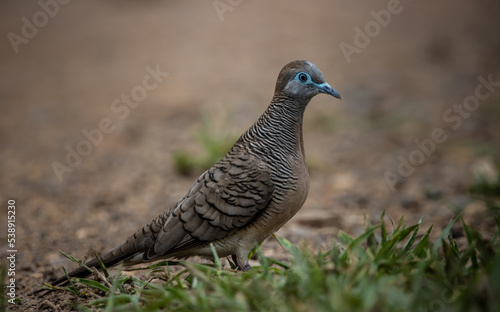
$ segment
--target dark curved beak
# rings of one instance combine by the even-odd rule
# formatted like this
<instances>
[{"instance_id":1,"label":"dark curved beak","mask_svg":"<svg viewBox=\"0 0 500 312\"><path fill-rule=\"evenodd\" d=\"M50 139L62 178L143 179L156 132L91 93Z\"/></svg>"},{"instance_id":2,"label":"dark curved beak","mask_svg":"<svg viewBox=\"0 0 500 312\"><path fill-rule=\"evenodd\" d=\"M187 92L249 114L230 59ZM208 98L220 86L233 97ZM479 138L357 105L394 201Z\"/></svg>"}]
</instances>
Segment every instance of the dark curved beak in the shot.
<instances>
[{"instance_id":1,"label":"dark curved beak","mask_svg":"<svg viewBox=\"0 0 500 312\"><path fill-rule=\"evenodd\" d=\"M318 88L321 93L329 94L330 95L336 98L341 99L341 97L339 93L335 90L327 83L326 82L318 85L317 86Z\"/></svg>"}]
</instances>

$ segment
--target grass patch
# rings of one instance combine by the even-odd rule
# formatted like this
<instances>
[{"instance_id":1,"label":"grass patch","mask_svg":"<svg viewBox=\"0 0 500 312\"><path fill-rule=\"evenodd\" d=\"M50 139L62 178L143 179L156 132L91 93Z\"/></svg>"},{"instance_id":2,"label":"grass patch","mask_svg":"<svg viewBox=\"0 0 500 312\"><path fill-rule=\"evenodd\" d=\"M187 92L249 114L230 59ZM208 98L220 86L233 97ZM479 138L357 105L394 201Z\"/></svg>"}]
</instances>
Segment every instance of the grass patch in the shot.
<instances>
[{"instance_id":1,"label":"grass patch","mask_svg":"<svg viewBox=\"0 0 500 312\"><path fill-rule=\"evenodd\" d=\"M165 261L149 266L151 280L147 281L119 274L108 279L101 274L97 274L99 282L88 279L72 278L69 286L52 288L58 291L71 293L81 303L76 309L83 311L309 311L500 311L500 243L499 180L479 178L469 191L471 195L485 202L497 224L496 232L490 237L485 238L476 230L468 226L459 215L445 227L436 240L430 241L431 228L421 229L421 222L406 227L402 219L388 232L383 213L378 224L370 226L359 236L351 237L342 231L339 235L339 243L324 251L313 251L305 245L297 247L285 239L280 239L281 244L289 254L290 261L282 262L264 256L258 245L255 250L261 264L246 273L222 268L220 260L215 253L216 261L210 265L178 261ZM462 227L465 238L459 245L451 235L451 227ZM172 266L181 267L173 273ZM80 262L69 255L65 255L72 260Z\"/></svg>"},{"instance_id":2,"label":"grass patch","mask_svg":"<svg viewBox=\"0 0 500 312\"><path fill-rule=\"evenodd\" d=\"M85 279L72 279L72 283L66 290L80 297L88 297L90 293L95 298L77 308L82 311L159 311L378 311L500 311L500 260L498 232L490 239L485 239L476 231L468 226L459 218L449 224L436 241L430 242L429 237L432 227L420 234L420 223L405 227L403 220L388 234L382 214L381 223L367 228L363 234L353 238L344 233L339 234L340 244L326 251L312 252L306 245L299 248L283 238L279 241L290 254L291 262L284 263L266 257L257 249L260 265L247 273L221 269L220 260L210 265L185 262L163 262L150 267L155 272L160 272L161 282L146 282L133 277L119 275L111 278L111 285ZM468 244L461 249L449 233L454 222L461 222ZM170 269L171 264L181 265L182 270L174 275Z\"/></svg>"}]
</instances>

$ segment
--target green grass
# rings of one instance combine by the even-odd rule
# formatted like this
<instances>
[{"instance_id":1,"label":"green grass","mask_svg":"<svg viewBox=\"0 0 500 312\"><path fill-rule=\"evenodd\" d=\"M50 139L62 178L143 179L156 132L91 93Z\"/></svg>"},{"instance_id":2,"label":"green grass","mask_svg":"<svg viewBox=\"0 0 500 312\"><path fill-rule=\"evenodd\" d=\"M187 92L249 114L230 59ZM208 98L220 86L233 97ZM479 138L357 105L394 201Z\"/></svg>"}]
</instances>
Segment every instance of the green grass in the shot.
<instances>
[{"instance_id":1,"label":"green grass","mask_svg":"<svg viewBox=\"0 0 500 312\"><path fill-rule=\"evenodd\" d=\"M419 235L420 224L404 226L402 220L390 233L386 232L382 214L381 223L367 228L360 236L353 238L344 233L339 234L340 244L326 251L312 252L307 246L297 247L284 239L279 240L290 255L291 261L284 263L266 257L257 249L261 265L248 272L238 272L221 268L219 260L212 265L184 262L163 262L150 267L154 275L161 276L161 283L146 282L133 277L119 275L111 278L108 284L86 279L72 279L72 285L60 289L85 298L91 293L95 299L78 307L81 311L103 310L107 311L345 311L500 311L500 260L498 232L488 241L460 219L456 219L445 228L437 240L430 242L429 237L432 227ZM468 244L461 249L449 234L453 222L461 222ZM183 267L180 272L173 274L169 268L173 264Z\"/></svg>"},{"instance_id":2,"label":"green grass","mask_svg":"<svg viewBox=\"0 0 500 312\"><path fill-rule=\"evenodd\" d=\"M305 245L297 247L285 239L279 239L289 256L289 261L282 262L264 256L257 246L256 251L260 264L247 272L240 272L229 269L222 269L219 258L211 265L180 261L165 261L149 267L151 279L147 281L118 274L108 279L101 274L100 282L89 279L72 279L69 287L56 287L57 291L70 292L79 304L76 308L82 311L300 311L500 311L500 223L498 181L479 179L470 189L471 195L483 201L489 207L490 217L496 216L496 232L490 237L485 238L478 231L468 226L459 215L443 229L438 238L431 241L430 236L432 228L420 229L421 223L405 226L402 219L388 232L383 213L378 224L370 226L359 236L353 237L341 232L338 237L339 242L326 251L313 251ZM459 244L451 235L451 227L461 227L464 237ZM75 258L65 254L71 260L78 262Z\"/></svg>"}]
</instances>

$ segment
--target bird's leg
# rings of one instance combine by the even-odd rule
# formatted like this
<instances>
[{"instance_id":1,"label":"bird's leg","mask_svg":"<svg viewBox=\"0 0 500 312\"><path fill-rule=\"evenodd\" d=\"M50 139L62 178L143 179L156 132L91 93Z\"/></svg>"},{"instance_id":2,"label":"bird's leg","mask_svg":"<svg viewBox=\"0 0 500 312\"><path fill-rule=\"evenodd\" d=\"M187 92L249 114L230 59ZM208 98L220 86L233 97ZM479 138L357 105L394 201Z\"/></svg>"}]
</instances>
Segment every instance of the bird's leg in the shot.
<instances>
[{"instance_id":1,"label":"bird's leg","mask_svg":"<svg viewBox=\"0 0 500 312\"><path fill-rule=\"evenodd\" d=\"M243 261L245 261L246 260L240 261L243 259L241 259L235 254L234 253L231 257L237 268L237 270L243 271L247 271L251 269L252 268L249 263L247 259L243 265Z\"/></svg>"}]
</instances>

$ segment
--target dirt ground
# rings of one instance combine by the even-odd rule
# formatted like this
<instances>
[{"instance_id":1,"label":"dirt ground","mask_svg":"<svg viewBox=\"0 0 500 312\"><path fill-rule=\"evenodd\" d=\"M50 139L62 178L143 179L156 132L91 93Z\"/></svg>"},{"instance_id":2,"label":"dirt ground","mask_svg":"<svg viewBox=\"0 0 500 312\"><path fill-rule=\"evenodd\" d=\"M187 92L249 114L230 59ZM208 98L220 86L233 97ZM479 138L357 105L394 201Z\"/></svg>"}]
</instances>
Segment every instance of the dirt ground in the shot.
<instances>
[{"instance_id":1,"label":"dirt ground","mask_svg":"<svg viewBox=\"0 0 500 312\"><path fill-rule=\"evenodd\" d=\"M297 244L304 240L314 247L332 245L340 230L354 236L362 232L367 222L377 222L384 209L388 223L404 216L406 225L423 218L422 232L434 224L433 237L462 210L468 223L490 236L496 224L483 205L466 193L478 172L494 177L494 162L500 154L500 35L500 2L491 1L257 1L70 1L1 1L0 86L0 183L2 210L0 217L0 254L3 262L9 254L7 242L7 200L16 200L16 294L24 304L7 305L13 311L70 310L71 296L55 293L41 299L27 294L72 264L58 253L58 248L83 259L93 249L101 252L119 243L184 195L196 177L179 175L173 165L173 151L184 150L196 155L204 152L198 138L204 121L210 121L214 135L238 136L258 118L270 101L279 69L294 59L307 59L319 66L329 83L343 96L341 101L318 95L308 106L304 121L305 143L311 174L311 189L303 209L277 233ZM274 241L268 240L263 246L264 254L281 259L287 257ZM97 133L97 128L104 134L94 136L95 144L85 143L85 133ZM129 94L135 102L127 106L126 99ZM85 155L78 158L71 151L79 151Z\"/></svg>"}]
</instances>

